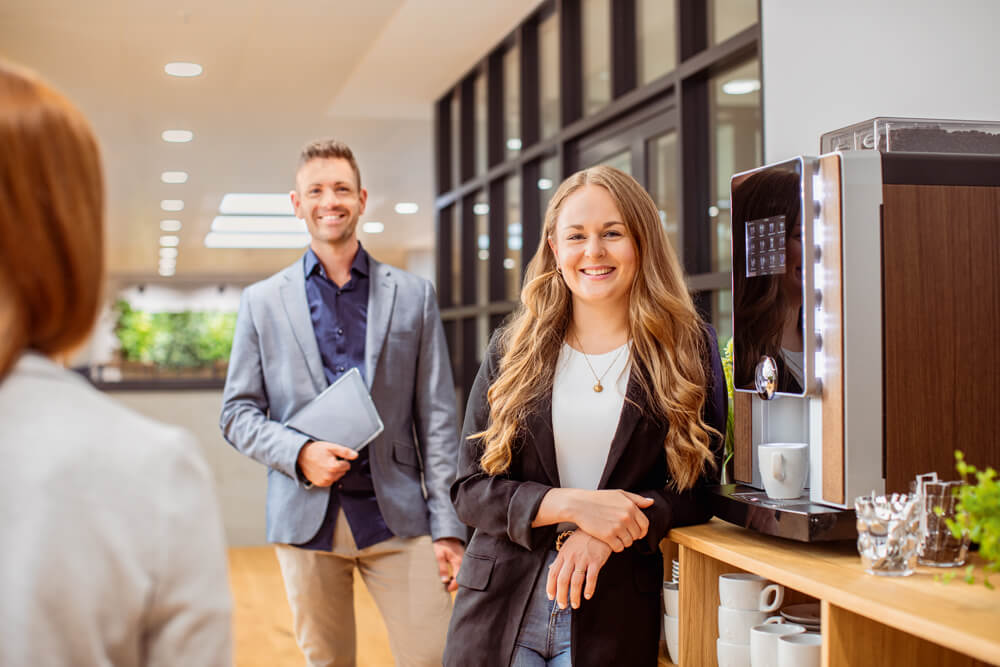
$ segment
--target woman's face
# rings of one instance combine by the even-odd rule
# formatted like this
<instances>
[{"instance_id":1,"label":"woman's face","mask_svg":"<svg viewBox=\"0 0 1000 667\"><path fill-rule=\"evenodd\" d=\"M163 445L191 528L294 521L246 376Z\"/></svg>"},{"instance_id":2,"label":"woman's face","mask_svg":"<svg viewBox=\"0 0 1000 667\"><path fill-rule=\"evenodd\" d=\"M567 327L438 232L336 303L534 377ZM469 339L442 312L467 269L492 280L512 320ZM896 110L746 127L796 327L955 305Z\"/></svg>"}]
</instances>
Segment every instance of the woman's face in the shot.
<instances>
[{"instance_id":1,"label":"woman's face","mask_svg":"<svg viewBox=\"0 0 1000 667\"><path fill-rule=\"evenodd\" d=\"M595 305L605 305L611 303L626 303L637 269L638 259L634 240L609 192L602 186L589 184L578 189L565 200L556 222L554 231L548 242L566 283L576 300Z\"/></svg>"}]
</instances>

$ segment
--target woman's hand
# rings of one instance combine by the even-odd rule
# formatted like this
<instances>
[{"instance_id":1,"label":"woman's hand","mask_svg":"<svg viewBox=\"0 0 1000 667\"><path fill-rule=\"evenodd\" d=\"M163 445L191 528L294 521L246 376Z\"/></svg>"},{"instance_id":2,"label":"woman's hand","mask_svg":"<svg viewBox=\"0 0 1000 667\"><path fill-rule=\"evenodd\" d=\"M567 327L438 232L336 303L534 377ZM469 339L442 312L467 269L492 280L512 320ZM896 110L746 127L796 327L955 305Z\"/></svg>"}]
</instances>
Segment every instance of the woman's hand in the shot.
<instances>
[{"instance_id":1,"label":"woman's hand","mask_svg":"<svg viewBox=\"0 0 1000 667\"><path fill-rule=\"evenodd\" d=\"M606 543L578 529L566 539L549 570L546 586L546 591L550 600L555 599L562 610L570 603L575 610L579 608L582 596L587 599L591 598L595 590L599 572L610 556L612 550Z\"/></svg>"},{"instance_id":2,"label":"woman's hand","mask_svg":"<svg viewBox=\"0 0 1000 667\"><path fill-rule=\"evenodd\" d=\"M649 525L648 519L642 511L652 505L655 500L622 490L587 490L567 488L553 488L545 494L531 526L535 527L570 522L591 535L603 541L615 552L621 552L646 535Z\"/></svg>"},{"instance_id":3,"label":"woman's hand","mask_svg":"<svg viewBox=\"0 0 1000 667\"><path fill-rule=\"evenodd\" d=\"M582 491L572 504L570 521L587 533L604 542L615 552L621 552L646 535L649 525L648 519L641 510L652 505L654 500L621 490Z\"/></svg>"}]
</instances>

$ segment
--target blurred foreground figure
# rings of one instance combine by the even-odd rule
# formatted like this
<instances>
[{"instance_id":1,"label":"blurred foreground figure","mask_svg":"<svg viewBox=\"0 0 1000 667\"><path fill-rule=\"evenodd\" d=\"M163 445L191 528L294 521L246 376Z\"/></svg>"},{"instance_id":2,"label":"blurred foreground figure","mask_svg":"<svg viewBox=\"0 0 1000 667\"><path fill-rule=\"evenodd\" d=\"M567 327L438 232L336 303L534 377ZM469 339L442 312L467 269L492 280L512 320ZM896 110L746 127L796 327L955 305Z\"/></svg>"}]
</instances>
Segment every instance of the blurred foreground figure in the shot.
<instances>
[{"instance_id":1,"label":"blurred foreground figure","mask_svg":"<svg viewBox=\"0 0 1000 667\"><path fill-rule=\"evenodd\" d=\"M103 182L97 146L88 122L70 102L31 73L0 60L0 457L6 469L0 489L0 664L16 666L59 665L159 665L210 666L231 664L230 602L221 522L209 472L192 437L178 429L158 424L121 407L57 363L88 337L98 310L103 272Z\"/></svg>"}]
</instances>

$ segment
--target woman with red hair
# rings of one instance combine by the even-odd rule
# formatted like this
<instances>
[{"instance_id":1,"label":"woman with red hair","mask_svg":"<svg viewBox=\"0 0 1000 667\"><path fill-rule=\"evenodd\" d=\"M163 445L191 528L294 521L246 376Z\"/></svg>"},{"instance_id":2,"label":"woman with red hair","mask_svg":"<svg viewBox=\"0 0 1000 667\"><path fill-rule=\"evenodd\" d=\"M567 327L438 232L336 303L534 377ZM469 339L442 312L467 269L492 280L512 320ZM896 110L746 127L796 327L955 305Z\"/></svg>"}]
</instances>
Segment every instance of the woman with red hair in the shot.
<instances>
[{"instance_id":1,"label":"woman with red hair","mask_svg":"<svg viewBox=\"0 0 1000 667\"><path fill-rule=\"evenodd\" d=\"M0 628L0 665L231 665L230 606L221 520L208 470L192 437L178 429L155 423L116 404L57 363L88 337L100 305L104 265L103 186L98 147L88 122L68 100L31 73L0 60L0 458L6 471L0 489Z\"/></svg>"}]
</instances>

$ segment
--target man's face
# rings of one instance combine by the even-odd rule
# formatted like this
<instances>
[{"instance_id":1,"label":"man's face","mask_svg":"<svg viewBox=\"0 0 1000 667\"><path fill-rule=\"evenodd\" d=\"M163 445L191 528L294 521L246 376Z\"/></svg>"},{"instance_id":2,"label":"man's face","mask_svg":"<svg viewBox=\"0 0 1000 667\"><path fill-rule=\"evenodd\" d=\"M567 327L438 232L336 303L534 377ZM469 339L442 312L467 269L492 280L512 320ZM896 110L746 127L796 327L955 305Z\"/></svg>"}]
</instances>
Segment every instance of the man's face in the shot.
<instances>
[{"instance_id":1,"label":"man's face","mask_svg":"<svg viewBox=\"0 0 1000 667\"><path fill-rule=\"evenodd\" d=\"M346 159L338 158L317 158L306 163L298 171L296 177L296 190L291 193L291 198L297 217L305 221L313 241L335 245L356 243L356 229L359 219L365 208L368 193L363 189L359 189L354 171Z\"/></svg>"}]
</instances>

